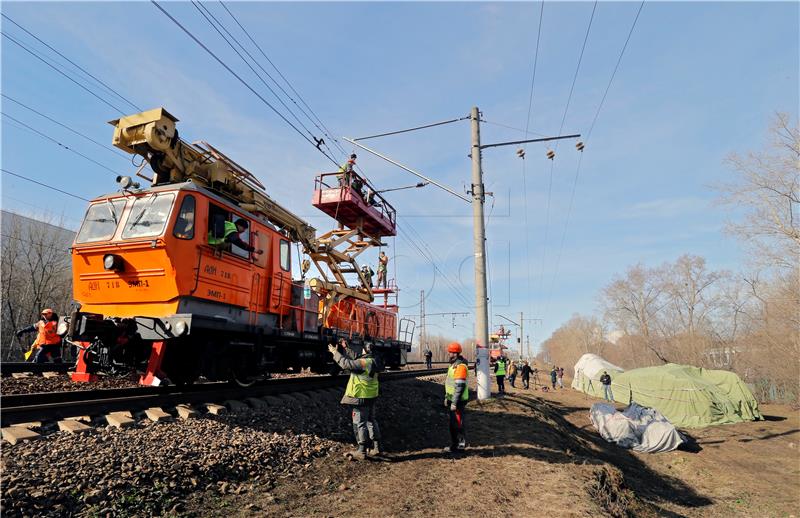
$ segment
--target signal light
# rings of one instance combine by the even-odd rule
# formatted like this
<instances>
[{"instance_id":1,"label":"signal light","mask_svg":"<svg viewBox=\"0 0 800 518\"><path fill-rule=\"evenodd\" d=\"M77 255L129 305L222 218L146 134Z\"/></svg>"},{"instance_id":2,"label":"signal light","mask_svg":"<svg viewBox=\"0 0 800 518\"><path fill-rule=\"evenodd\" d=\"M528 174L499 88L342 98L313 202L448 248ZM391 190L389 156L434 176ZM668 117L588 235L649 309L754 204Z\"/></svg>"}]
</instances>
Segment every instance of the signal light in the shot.
<instances>
[{"instance_id":1,"label":"signal light","mask_svg":"<svg viewBox=\"0 0 800 518\"><path fill-rule=\"evenodd\" d=\"M123 258L119 256L114 254L106 254L103 259L103 265L105 270L112 271L116 271L120 272L124 270L124 263Z\"/></svg>"}]
</instances>

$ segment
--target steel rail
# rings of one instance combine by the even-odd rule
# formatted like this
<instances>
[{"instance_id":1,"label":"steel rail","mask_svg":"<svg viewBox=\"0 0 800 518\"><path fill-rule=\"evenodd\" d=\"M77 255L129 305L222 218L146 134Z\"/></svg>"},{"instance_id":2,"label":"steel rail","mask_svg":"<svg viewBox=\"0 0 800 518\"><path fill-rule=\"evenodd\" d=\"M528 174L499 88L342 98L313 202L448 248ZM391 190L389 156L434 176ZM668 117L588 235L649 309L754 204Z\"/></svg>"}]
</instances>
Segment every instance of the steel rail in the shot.
<instances>
[{"instance_id":1,"label":"steel rail","mask_svg":"<svg viewBox=\"0 0 800 518\"><path fill-rule=\"evenodd\" d=\"M182 387L150 387L24 394L5 395L0 402L0 418L3 426L35 421L52 421L68 417L84 415L92 416L109 412L126 410L135 412L154 407L173 407L179 404L221 403L228 400L303 392L335 388L343 388L348 378L342 375L293 378L270 379L249 388L236 387L224 382L200 384ZM417 377L445 374L447 370L441 368L428 370L396 371L381 374L381 382L388 382Z\"/></svg>"}]
</instances>

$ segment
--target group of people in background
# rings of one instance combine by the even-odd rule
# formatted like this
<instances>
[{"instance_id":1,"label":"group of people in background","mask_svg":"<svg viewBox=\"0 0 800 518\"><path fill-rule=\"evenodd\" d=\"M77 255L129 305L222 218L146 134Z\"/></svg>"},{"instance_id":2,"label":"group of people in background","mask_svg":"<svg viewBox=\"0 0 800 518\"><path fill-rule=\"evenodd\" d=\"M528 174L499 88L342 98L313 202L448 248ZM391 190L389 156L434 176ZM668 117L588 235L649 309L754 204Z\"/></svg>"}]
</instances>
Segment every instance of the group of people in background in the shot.
<instances>
[{"instance_id":1,"label":"group of people in background","mask_svg":"<svg viewBox=\"0 0 800 518\"><path fill-rule=\"evenodd\" d=\"M505 381L507 379L511 387L516 388L515 382L518 374L522 382L522 388L529 389L531 376L533 375L535 385L538 385L538 369L531 366L529 362L524 360L512 361L503 355L491 360L491 365L497 384L499 394L505 394ZM550 372L551 389L564 388L563 382L564 372L563 367L558 367L554 365ZM542 390L547 390L546 385Z\"/></svg>"}]
</instances>

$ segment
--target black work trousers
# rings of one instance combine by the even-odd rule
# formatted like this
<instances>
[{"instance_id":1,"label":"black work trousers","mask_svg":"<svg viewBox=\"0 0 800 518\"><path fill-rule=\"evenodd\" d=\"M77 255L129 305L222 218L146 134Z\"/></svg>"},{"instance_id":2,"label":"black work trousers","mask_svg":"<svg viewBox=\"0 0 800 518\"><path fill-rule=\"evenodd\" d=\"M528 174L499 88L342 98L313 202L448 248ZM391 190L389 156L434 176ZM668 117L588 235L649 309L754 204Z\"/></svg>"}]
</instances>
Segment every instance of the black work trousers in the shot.
<instances>
[{"instance_id":1,"label":"black work trousers","mask_svg":"<svg viewBox=\"0 0 800 518\"><path fill-rule=\"evenodd\" d=\"M449 427L451 443L451 448L454 452L457 449L463 449L466 444L464 421L464 418L466 402L461 400L457 405L456 410L449 410Z\"/></svg>"},{"instance_id":2,"label":"black work trousers","mask_svg":"<svg viewBox=\"0 0 800 518\"><path fill-rule=\"evenodd\" d=\"M497 379L498 391L500 394L505 393L505 385L504 387L505 376L503 375L497 375L496 378Z\"/></svg>"}]
</instances>

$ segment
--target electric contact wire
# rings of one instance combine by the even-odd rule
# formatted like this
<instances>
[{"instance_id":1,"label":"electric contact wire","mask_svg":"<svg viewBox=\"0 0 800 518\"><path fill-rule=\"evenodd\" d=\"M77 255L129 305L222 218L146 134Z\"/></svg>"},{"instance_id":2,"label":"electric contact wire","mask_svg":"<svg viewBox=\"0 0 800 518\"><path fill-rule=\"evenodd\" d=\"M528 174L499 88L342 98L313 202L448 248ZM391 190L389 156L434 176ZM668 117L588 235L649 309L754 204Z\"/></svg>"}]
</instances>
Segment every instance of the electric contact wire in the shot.
<instances>
[{"instance_id":1,"label":"electric contact wire","mask_svg":"<svg viewBox=\"0 0 800 518\"><path fill-rule=\"evenodd\" d=\"M594 116L585 140L588 143L606 98L621 62L646 0L643 0L640 4L624 44L621 50L613 71L600 102ZM551 283L548 299L548 304L553 291L556 278L559 272L560 262L562 255L567 231L571 218L575 194L581 170L583 154L581 152L576 170L563 232L557 258L553 277Z\"/></svg>"},{"instance_id":2,"label":"electric contact wire","mask_svg":"<svg viewBox=\"0 0 800 518\"><path fill-rule=\"evenodd\" d=\"M66 195L86 202L92 201L72 193L59 189L25 176L20 174L15 173L3 168L0 168L0 172L11 175L38 185Z\"/></svg>"},{"instance_id":3,"label":"electric contact wire","mask_svg":"<svg viewBox=\"0 0 800 518\"><path fill-rule=\"evenodd\" d=\"M98 95L94 92L65 73L30 49L5 32L2 32L2 36L6 38L51 68L71 81L94 97L123 115L125 114L125 112Z\"/></svg>"},{"instance_id":4,"label":"electric contact wire","mask_svg":"<svg viewBox=\"0 0 800 518\"><path fill-rule=\"evenodd\" d=\"M439 126L461 121L463 120L470 119L470 116L464 116L464 117L448 120L406 129L384 133L362 137L352 139L355 141L358 141L381 137L399 134Z\"/></svg>"},{"instance_id":5,"label":"electric contact wire","mask_svg":"<svg viewBox=\"0 0 800 518\"><path fill-rule=\"evenodd\" d=\"M0 93L0 96L50 121L87 140L108 151L110 151L127 161L129 157L106 145L99 142L67 125L62 123L47 115L27 105L16 99L11 97L4 93Z\"/></svg>"},{"instance_id":6,"label":"electric contact wire","mask_svg":"<svg viewBox=\"0 0 800 518\"><path fill-rule=\"evenodd\" d=\"M282 73L274 63L267 55L259 44L255 40L247 29L243 26L232 12L228 8L222 0L219 2L225 10L267 61L278 74L306 108L309 110L321 127L311 118L281 86L276 83L284 93L312 122L325 136L332 140L341 152L346 155L346 151L341 145L336 137L332 135L333 132L328 128L286 77Z\"/></svg>"},{"instance_id":7,"label":"electric contact wire","mask_svg":"<svg viewBox=\"0 0 800 518\"><path fill-rule=\"evenodd\" d=\"M246 81L204 44L197 37L170 14L155 0L151 0L151 3L157 8L215 60L249 90L268 107L305 140L316 149L316 144L305 135ZM335 160L322 150L318 150L327 158L337 166L340 165Z\"/></svg>"},{"instance_id":8,"label":"electric contact wire","mask_svg":"<svg viewBox=\"0 0 800 518\"><path fill-rule=\"evenodd\" d=\"M200 2L193 0L191 2L198 11L248 67L281 104L312 139L316 140L314 135L291 109L254 68L249 62L220 30L224 31L236 44L259 68L263 69L253 57L220 21ZM264 70L267 75L273 82L277 84L274 79Z\"/></svg>"},{"instance_id":9,"label":"electric contact wire","mask_svg":"<svg viewBox=\"0 0 800 518\"><path fill-rule=\"evenodd\" d=\"M67 61L97 82L119 98L140 112L143 110L117 91L82 67L44 41L16 22L5 14L0 13L1 16L38 41Z\"/></svg>"},{"instance_id":10,"label":"electric contact wire","mask_svg":"<svg viewBox=\"0 0 800 518\"><path fill-rule=\"evenodd\" d=\"M52 137L15 118L9 115L4 112L0 112L0 115L9 119L33 132L39 136L93 163L117 176L120 174L103 164L76 150L71 148Z\"/></svg>"}]
</instances>

